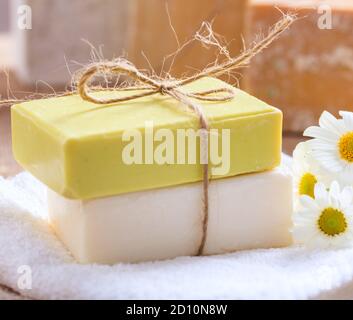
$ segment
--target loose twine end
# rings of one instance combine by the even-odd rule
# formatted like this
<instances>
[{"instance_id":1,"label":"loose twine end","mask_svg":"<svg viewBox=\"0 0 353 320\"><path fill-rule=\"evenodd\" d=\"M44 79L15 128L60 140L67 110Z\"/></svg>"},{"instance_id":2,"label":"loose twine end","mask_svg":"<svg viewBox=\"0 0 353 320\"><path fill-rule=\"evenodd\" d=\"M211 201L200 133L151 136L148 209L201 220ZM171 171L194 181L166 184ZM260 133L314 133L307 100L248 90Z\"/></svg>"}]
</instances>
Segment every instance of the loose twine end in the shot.
<instances>
[{"instance_id":1,"label":"loose twine end","mask_svg":"<svg viewBox=\"0 0 353 320\"><path fill-rule=\"evenodd\" d=\"M98 104L107 104L118 103L152 95L157 94L167 95L187 106L199 119L200 128L206 130L207 134L202 136L201 141L201 147L208 156L208 138L209 124L206 116L200 104L196 103L195 100L202 101L212 101L216 102L227 101L233 99L235 95L234 91L230 87L226 87L190 93L183 90L182 86L195 81L204 77L218 77L233 70L247 66L251 59L267 47L285 31L296 20L296 16L291 14L287 14L270 29L268 35L238 56L232 59L228 54L225 62L206 68L202 71L184 79L179 80L175 79L158 79L151 77L140 71L129 61L125 59L119 59L113 62L97 63L90 66L84 71L78 83L78 91L83 99ZM124 74L130 77L137 84L127 88L117 88L116 91L137 90L138 93L122 97L116 97L105 99L96 97L90 92L88 83L97 75L103 73ZM209 184L210 178L208 161L203 166L203 197L202 220L202 237L197 251L197 255L202 255L204 250L207 234L209 211ZM222 46L221 48L217 42L217 46L224 52L228 52ZM205 41L203 37L198 36L199 41ZM210 33L213 30L208 29Z\"/></svg>"},{"instance_id":2,"label":"loose twine end","mask_svg":"<svg viewBox=\"0 0 353 320\"><path fill-rule=\"evenodd\" d=\"M160 78L150 76L136 68L132 62L122 58L111 61L94 63L87 66L80 73L77 83L77 91L82 99L97 104L116 104L152 95L159 94L169 96L187 107L199 118L199 124L200 128L206 130L207 135L202 135L201 142L201 147L208 156L208 139L209 123L201 105L195 101L203 101L216 102L229 101L235 97L235 93L230 86L202 91L192 92L187 92L181 88L185 85L205 77L218 77L224 74L240 68L246 67L252 58L266 48L294 23L297 18L295 14L285 14L269 31L267 35L247 49L242 52L239 56L232 58L225 47L223 47L217 42L215 37L204 37L197 33L195 39L206 45L213 44L220 50L220 53L226 56L226 60L218 64L216 63L189 77L182 79L175 79L170 77ZM114 92L125 91L134 91L131 95L117 96L110 98L100 98L93 94L97 90L90 86L95 77L103 74L126 75L133 80L134 85L127 87L118 87L113 89ZM203 164L203 183L202 231L201 240L197 250L197 255L203 255L207 234L209 211L209 183L210 179L209 168L209 164ZM0 106L21 101L12 99L0 102ZM208 23L208 32L212 35L212 29Z\"/></svg>"}]
</instances>

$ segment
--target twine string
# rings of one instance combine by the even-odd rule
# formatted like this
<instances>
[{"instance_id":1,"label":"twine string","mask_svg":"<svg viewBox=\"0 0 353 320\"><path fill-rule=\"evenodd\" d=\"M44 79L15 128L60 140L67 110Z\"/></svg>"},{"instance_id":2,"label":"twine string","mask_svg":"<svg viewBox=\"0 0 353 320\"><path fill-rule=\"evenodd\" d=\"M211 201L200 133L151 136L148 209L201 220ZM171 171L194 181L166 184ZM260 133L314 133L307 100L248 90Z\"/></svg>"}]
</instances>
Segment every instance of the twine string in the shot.
<instances>
[{"instance_id":1,"label":"twine string","mask_svg":"<svg viewBox=\"0 0 353 320\"><path fill-rule=\"evenodd\" d=\"M168 95L178 101L187 106L199 119L199 126L201 130L200 142L201 146L202 172L203 189L202 196L203 201L202 212L202 233L200 244L197 250L197 255L201 255L205 245L207 232L209 211L209 183L208 140L209 124L206 116L201 106L193 101L191 98L204 101L228 101L234 97L234 91L230 88L221 88L191 93L184 92L179 88L180 84L175 81L157 80L149 77L141 72L127 60L121 59L118 61L94 64L87 68L79 80L78 85L78 92L83 99L97 104L109 104L129 101L155 94ZM117 91L125 91L135 89L139 92L125 97L99 98L92 95L87 84L90 81L97 75L102 73L125 74L143 85L139 86L126 88L117 88ZM218 95L222 93L226 93L226 95Z\"/></svg>"},{"instance_id":2,"label":"twine string","mask_svg":"<svg viewBox=\"0 0 353 320\"><path fill-rule=\"evenodd\" d=\"M186 92L181 87L204 77L218 77L224 74L229 73L233 70L246 67L252 58L266 48L295 22L296 18L296 14L285 14L269 31L267 35L236 57L232 58L228 55L225 61L218 64L216 63L189 77L182 79L167 78L163 79L150 76L137 69L130 61L123 59L94 63L87 66L81 74L77 82L77 91L82 99L97 104L115 104L153 95L158 94L169 96L178 101L198 117L201 131L201 149L203 189L202 224L202 237L197 251L197 255L203 254L207 234L209 211L209 183L210 179L208 159L208 146L209 124L206 116L201 105L195 101L221 102L228 101L234 98L236 92L229 87L225 87L195 92ZM128 87L106 88L97 88L90 85L93 79L101 74L115 74L119 75L124 74L134 80L135 85ZM98 90L121 91L129 92L129 91L137 90L129 95L100 98L92 93ZM30 97L22 100L13 98L5 100L0 100L0 108L4 106L8 106L14 103L23 102L34 99ZM53 96L65 96L74 94L75 92L66 91L60 94L56 94ZM207 39L196 38L207 45ZM224 51L225 48L216 43L217 47ZM42 98L51 97L43 95Z\"/></svg>"},{"instance_id":3,"label":"twine string","mask_svg":"<svg viewBox=\"0 0 353 320\"><path fill-rule=\"evenodd\" d=\"M192 83L204 77L218 77L235 69L247 66L251 59L270 44L295 21L295 15L286 15L271 28L267 36L237 57L228 59L222 63L213 65L187 78L178 80L174 79L161 79L150 76L140 71L129 61L125 59L120 59L108 62L101 62L90 65L84 70L79 79L77 87L80 95L84 100L97 104L110 104L124 102L156 94L167 95L178 101L183 105L187 106L199 119L199 126L202 132L200 144L201 151L203 188L202 225L202 234L200 243L196 254L202 256L206 242L209 213L209 183L210 179L208 155L208 145L209 123L201 105L194 100L218 102L228 101L234 98L235 92L230 87L226 87L195 92L185 92L181 87L187 84ZM130 95L121 97L101 98L93 95L88 84L99 74L125 74L135 81L136 85L131 87L118 87L115 91L126 91L137 90L137 92Z\"/></svg>"}]
</instances>

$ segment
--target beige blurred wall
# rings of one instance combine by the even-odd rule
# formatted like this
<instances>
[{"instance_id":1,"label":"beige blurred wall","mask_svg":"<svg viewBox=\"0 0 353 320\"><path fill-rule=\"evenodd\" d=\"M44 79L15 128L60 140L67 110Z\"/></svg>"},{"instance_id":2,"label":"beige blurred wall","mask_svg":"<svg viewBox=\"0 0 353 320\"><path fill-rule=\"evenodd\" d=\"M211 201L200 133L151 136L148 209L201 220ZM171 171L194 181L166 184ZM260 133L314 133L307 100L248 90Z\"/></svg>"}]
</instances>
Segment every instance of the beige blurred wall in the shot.
<instances>
[{"instance_id":1,"label":"beige blurred wall","mask_svg":"<svg viewBox=\"0 0 353 320\"><path fill-rule=\"evenodd\" d=\"M12 21L13 51L16 71L21 80L30 83L40 80L52 85L70 82L70 75L66 63L71 71L78 69L79 63L86 64L89 60L91 51L89 46L81 40L85 39L98 49L101 45L105 57L109 59L121 55L126 47L127 35L130 23L129 14L130 1L121 0L11 0L12 7L11 14ZM18 8L22 5L28 5L32 12L32 30L21 30L18 26Z\"/></svg>"},{"instance_id":2,"label":"beige blurred wall","mask_svg":"<svg viewBox=\"0 0 353 320\"><path fill-rule=\"evenodd\" d=\"M125 54L140 68L150 67L141 53L144 52L153 68L158 72L162 69L163 58L177 49L177 43L170 25L166 7L168 7L172 24L181 43L190 38L198 29L203 21L213 21L214 30L230 41L229 48L233 55L238 54L242 47L242 39L246 31L246 16L249 0L90 0L11 0L12 11L13 56L15 64L15 69L20 79L28 83L35 83L38 79L53 85L61 84L70 82L70 74L65 64L68 63L71 72L79 67L73 61L84 64L90 61L90 48L80 40L85 39L89 41L96 47L103 45L104 57L108 59ZM171 71L172 75L179 76L201 69L216 58L217 50L204 48L198 43L193 43L182 51L176 59ZM29 5L32 10L32 30L20 30L17 24L19 16L17 11L20 5ZM169 70L167 61L164 70Z\"/></svg>"},{"instance_id":3,"label":"beige blurred wall","mask_svg":"<svg viewBox=\"0 0 353 320\"><path fill-rule=\"evenodd\" d=\"M11 0L0 0L0 33L7 32L9 29L9 1Z\"/></svg>"}]
</instances>

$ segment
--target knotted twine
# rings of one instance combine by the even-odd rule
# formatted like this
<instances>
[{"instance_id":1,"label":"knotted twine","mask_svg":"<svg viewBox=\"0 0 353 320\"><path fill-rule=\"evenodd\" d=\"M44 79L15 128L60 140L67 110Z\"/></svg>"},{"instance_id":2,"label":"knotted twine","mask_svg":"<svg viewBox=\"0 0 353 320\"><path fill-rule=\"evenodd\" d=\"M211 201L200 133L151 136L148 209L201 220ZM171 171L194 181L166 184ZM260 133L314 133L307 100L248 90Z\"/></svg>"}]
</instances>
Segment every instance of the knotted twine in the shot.
<instances>
[{"instance_id":1,"label":"knotted twine","mask_svg":"<svg viewBox=\"0 0 353 320\"><path fill-rule=\"evenodd\" d=\"M203 196L202 219L202 237L197 251L197 255L202 255L206 242L209 213L209 185L210 177L209 172L208 149L208 145L209 123L201 105L194 100L203 101L221 102L233 99L235 95L234 91L228 87L207 90L189 93L184 91L181 87L204 77L218 77L235 69L247 66L251 59L265 48L272 42L295 21L295 16L290 14L285 16L272 27L267 36L237 57L228 59L222 63L213 65L191 76L184 79L161 79L149 76L136 68L131 62L125 59L120 59L112 61L95 63L90 65L84 69L79 79L77 87L79 95L85 100L97 104L115 104L153 95L158 94L171 97L185 106L199 118L199 125L202 133L200 141L201 149L201 161L203 169ZM98 74L124 74L131 78L135 81L136 85L132 87L118 87L113 90L120 91L138 90L139 92L124 97L102 98L97 97L91 94L89 84Z\"/></svg>"},{"instance_id":2,"label":"knotted twine","mask_svg":"<svg viewBox=\"0 0 353 320\"><path fill-rule=\"evenodd\" d=\"M197 255L202 255L204 248L207 234L209 211L209 182L208 145L209 123L201 106L193 100L218 102L227 101L233 99L235 95L234 91L228 87L213 89L197 92L189 93L182 90L182 86L193 82L204 77L218 77L235 69L246 67L252 58L268 46L286 30L287 30L296 19L296 14L285 14L269 31L267 35L263 37L261 41L255 42L252 46L237 57L231 59L227 54L227 60L219 64L215 64L206 68L202 71L184 79L163 79L152 77L140 71L129 61L125 59L118 59L113 61L93 63L87 66L80 74L79 80L77 82L77 90L82 99L97 104L115 104L156 94L166 95L171 97L185 106L198 117L201 131L201 157L203 165L203 191L202 224L202 237L198 248ZM128 96L108 98L100 98L92 95L92 91L97 91L97 88L89 86L90 81L96 76L102 74L124 74L132 78L138 84L132 87L121 87L113 88L114 91L123 91L138 90L140 93L134 93ZM14 103L25 102L34 98L17 99L13 99L0 100L0 108L4 106L8 106ZM64 93L51 95L43 95L42 98L65 96L75 94L76 92L65 91ZM221 52L226 49L217 45ZM98 90L108 90L105 88L98 88ZM204 44L209 44L205 38ZM202 42L203 40L199 38L198 40Z\"/></svg>"}]
</instances>

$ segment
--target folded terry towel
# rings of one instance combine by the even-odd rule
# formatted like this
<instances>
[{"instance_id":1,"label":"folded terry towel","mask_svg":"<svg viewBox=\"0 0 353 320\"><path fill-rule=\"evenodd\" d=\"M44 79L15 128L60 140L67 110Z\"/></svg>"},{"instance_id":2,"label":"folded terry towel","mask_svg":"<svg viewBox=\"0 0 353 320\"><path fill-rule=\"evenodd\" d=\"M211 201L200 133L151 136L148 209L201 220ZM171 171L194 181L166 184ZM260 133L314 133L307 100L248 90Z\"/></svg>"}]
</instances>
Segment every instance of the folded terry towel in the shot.
<instances>
[{"instance_id":1,"label":"folded terry towel","mask_svg":"<svg viewBox=\"0 0 353 320\"><path fill-rule=\"evenodd\" d=\"M204 257L182 257L166 261L135 264L117 264L113 266L95 265L81 265L76 262L53 233L47 222L45 187L28 173L22 173L9 180L0 178L0 289L2 285L26 297L38 299L215 299L306 299L348 284L353 277L353 249L335 250L308 250L296 247L276 249L246 251L223 255ZM21 284L23 272L27 272L27 280L25 288Z\"/></svg>"}]
</instances>

